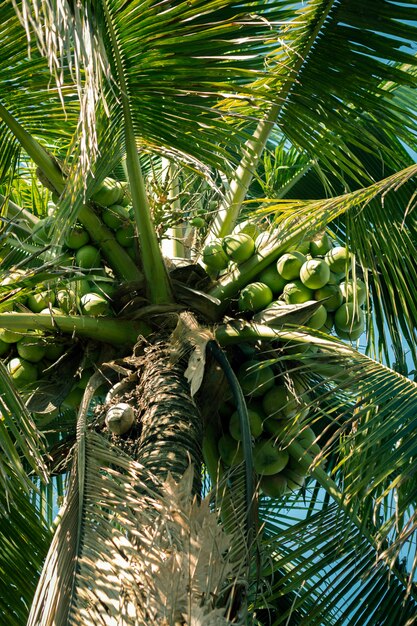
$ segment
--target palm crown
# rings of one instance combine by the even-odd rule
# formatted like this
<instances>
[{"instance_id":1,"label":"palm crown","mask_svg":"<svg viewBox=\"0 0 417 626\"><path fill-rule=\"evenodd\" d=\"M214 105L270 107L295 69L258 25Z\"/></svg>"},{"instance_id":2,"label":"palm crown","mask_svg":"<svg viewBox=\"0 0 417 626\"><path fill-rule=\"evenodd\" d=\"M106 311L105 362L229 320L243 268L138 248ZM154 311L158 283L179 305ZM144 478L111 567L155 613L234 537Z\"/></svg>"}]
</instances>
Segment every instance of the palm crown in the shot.
<instances>
[{"instance_id":1,"label":"palm crown","mask_svg":"<svg viewBox=\"0 0 417 626\"><path fill-rule=\"evenodd\" d=\"M0 177L3 211L0 324L2 330L0 464L3 591L0 595L1 610L11 625L56 623L170 623L344 624L413 624L417 613L415 587L415 483L414 479L416 386L408 369L415 363L416 295L414 195L416 116L415 8L410 3L355 0L310 0L306 3L199 0L162 3L111 0L55 5L5 0L1 5ZM311 252L325 272L339 272L334 289L316 297L319 283L302 279L310 294L300 302L291 298L282 255L296 248L301 255ZM266 279L265 269L284 282L256 305L253 284ZM273 472L259 466L259 448L271 445L282 455ZM330 263L337 246L349 251L340 268ZM356 311L343 328L340 311ZM209 493L201 507L191 496ZM252 431L256 413L263 436ZM338 314L337 337L329 319ZM330 295L340 299L332 309Z\"/></svg>"}]
</instances>

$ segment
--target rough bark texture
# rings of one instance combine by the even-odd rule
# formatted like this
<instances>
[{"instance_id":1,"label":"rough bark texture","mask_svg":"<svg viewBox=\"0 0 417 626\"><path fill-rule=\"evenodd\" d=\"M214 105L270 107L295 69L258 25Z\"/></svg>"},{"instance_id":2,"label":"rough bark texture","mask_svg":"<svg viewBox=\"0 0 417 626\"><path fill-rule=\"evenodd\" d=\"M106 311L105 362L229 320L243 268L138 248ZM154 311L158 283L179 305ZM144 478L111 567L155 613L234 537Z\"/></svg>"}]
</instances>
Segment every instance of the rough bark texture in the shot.
<instances>
[{"instance_id":1,"label":"rough bark texture","mask_svg":"<svg viewBox=\"0 0 417 626\"><path fill-rule=\"evenodd\" d=\"M165 343L148 347L145 351L142 372L136 391L138 404L141 411L141 432L137 456L138 461L160 479L165 480L169 471L177 482L182 477L190 463L195 467L194 480L194 493L200 494L201 484L201 472L202 454L201 450L202 432L202 420L196 405L190 396L189 384L184 376L185 365L182 361L171 362L170 358L171 352Z\"/></svg>"}]
</instances>

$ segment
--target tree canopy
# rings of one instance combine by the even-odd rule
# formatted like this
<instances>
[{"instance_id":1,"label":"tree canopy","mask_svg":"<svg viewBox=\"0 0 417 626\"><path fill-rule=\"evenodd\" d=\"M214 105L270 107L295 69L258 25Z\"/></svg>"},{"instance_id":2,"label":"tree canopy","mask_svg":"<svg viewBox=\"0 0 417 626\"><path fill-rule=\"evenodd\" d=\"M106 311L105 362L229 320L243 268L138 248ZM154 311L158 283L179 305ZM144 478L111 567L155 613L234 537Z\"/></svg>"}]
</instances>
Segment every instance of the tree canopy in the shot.
<instances>
[{"instance_id":1,"label":"tree canopy","mask_svg":"<svg viewBox=\"0 0 417 626\"><path fill-rule=\"evenodd\" d=\"M4 549L0 555L0 612L10 626L58 624L213 624L410 625L416 620L416 413L417 233L415 211L416 152L417 10L413 3L395 0L308 0L304 2L229 0L100 0L66 1L0 1L0 259L0 533ZM271 472L260 460L261 450L278 456Z\"/></svg>"}]
</instances>

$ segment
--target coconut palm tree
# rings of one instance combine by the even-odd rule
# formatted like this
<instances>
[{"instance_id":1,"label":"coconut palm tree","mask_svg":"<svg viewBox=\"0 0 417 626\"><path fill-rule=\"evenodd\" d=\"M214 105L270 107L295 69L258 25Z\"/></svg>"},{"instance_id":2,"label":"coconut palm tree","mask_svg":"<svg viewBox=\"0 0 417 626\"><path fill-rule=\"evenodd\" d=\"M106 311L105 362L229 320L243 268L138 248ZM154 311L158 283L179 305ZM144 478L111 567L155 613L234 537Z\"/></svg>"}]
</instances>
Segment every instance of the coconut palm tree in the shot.
<instances>
[{"instance_id":1,"label":"coconut palm tree","mask_svg":"<svg viewBox=\"0 0 417 626\"><path fill-rule=\"evenodd\" d=\"M417 309L415 193L416 107L416 7L404 1L328 0L249 2L245 0L39 2L2 0L1 5L0 186L2 211L0 309L0 454L1 615L10 626L58 624L213 624L411 625L417 620L415 479L417 386L413 379Z\"/></svg>"}]
</instances>

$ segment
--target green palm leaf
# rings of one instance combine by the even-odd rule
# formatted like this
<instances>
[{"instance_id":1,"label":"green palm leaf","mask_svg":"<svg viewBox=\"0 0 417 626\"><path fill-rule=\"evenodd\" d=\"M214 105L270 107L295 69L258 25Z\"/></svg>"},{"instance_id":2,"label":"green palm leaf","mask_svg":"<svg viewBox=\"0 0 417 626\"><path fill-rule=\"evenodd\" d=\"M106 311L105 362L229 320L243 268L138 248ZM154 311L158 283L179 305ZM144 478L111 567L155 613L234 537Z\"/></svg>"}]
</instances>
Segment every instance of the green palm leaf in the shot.
<instances>
[{"instance_id":1,"label":"green palm leaf","mask_svg":"<svg viewBox=\"0 0 417 626\"><path fill-rule=\"evenodd\" d=\"M135 126L143 144L192 155L201 163L203 157L206 163L224 167L224 160L218 157L219 136L230 140L226 124L222 123L220 112L215 113L211 108L225 93L232 91L237 95L246 96L245 84L262 69L262 59L258 54L263 38L268 36L269 26L263 15L272 22L282 20L289 16L290 12L285 2L277 1L254 12L252 3L236 3L231 0L222 5L214 1L190 5L180 3L166 11L149 2L137 1L127 7L116 2L107 4L117 27L119 52L124 59ZM80 20L71 15L71 7L66 5L66 11L51 18L52 6L45 6L40 10L39 19L44 21L44 28L35 28L35 35L43 54L55 54L53 69L62 85L62 74L67 83L72 83L68 64L81 71L75 77L83 107L90 88L91 106L99 101L100 82L88 81L89 74L82 75L83 64L89 68L89 58L85 58L85 50L90 40L96 72L101 62L108 70L106 56L112 57L101 4L96 3L93 16L87 5L81 9ZM9 74L11 70L10 59L20 61L27 49L23 30L10 13L10 20L5 27L9 35L14 29L18 34L7 58ZM47 99L43 91L42 78L48 72L47 65L41 60L43 71L38 79L40 90L31 89L33 115L46 109ZM118 94L112 94L111 78L106 103L117 126ZM57 47L49 50L46 35L51 21L55 24ZM74 99L69 87L61 88L61 99L70 109ZM29 3L26 24L30 32L34 26ZM58 48L59 44L73 46L69 57ZM84 149L95 143L84 136ZM73 125L68 139L77 131ZM130 24L141 24L140 28L131 28ZM94 38L100 30L100 43ZM21 109L13 109L18 117L25 103ZM92 133L91 118L88 133ZM115 129L110 125L109 132L114 133ZM83 159L89 160L90 156L84 154ZM82 19L86 28L82 32ZM60 101L55 92L56 104ZM64 128L71 129L68 123Z\"/></svg>"},{"instance_id":2,"label":"green palm leaf","mask_svg":"<svg viewBox=\"0 0 417 626\"><path fill-rule=\"evenodd\" d=\"M0 402L1 412L0 429L1 433L0 446L2 453L0 464L0 482L2 489L7 494L10 488L9 481L13 479L15 487L20 483L20 487L27 490L30 484L28 474L24 464L44 480L47 475L43 456L44 448L41 435L32 418L15 388L12 380L4 364L0 362Z\"/></svg>"},{"instance_id":3,"label":"green palm leaf","mask_svg":"<svg viewBox=\"0 0 417 626\"><path fill-rule=\"evenodd\" d=\"M265 522L268 550L275 550L269 575L274 577L274 591L267 599L280 612L273 623L282 623L294 613L295 624L301 611L303 623L320 624L326 619L335 624L350 623L374 623L378 619L384 624L411 623L417 612L413 583L415 566L413 546L417 528L415 510L417 499L413 468L417 447L415 422L417 387L415 383L323 333L247 325L252 331L252 342L266 339L278 341L270 355L288 371L303 376L310 391L310 413L302 425L313 427L323 451L316 457L303 454L306 469L310 468L312 479L303 495L284 500L282 504L265 499L261 509ZM296 342L320 346L319 352L309 355L302 350L295 355ZM289 441L292 454L300 454L300 445ZM312 497L316 480L321 487L320 498ZM289 604L281 597L294 593L298 596ZM289 342L294 347L290 355L281 351ZM227 338L219 326L217 336L220 341ZM392 604L392 598L397 593L404 601ZM239 331L248 342L251 337L242 327ZM368 598L361 605L360 598Z\"/></svg>"},{"instance_id":4,"label":"green palm leaf","mask_svg":"<svg viewBox=\"0 0 417 626\"><path fill-rule=\"evenodd\" d=\"M415 68L416 60L410 43L416 37L415 8L405 3L382 2L377 13L372 2L330 1L319 0L310 3L300 11L300 15L288 29L287 41L290 52L290 66L295 68L290 75L291 85L279 122L286 135L297 145L320 157L331 169L336 162L340 170L354 173L357 168L355 155L348 149L348 143L361 146L368 151L374 151L378 145L378 129L392 132L413 146L414 142L410 129L416 126L415 108L401 107L399 102L392 102L397 86L411 87L415 86L415 70L410 72L410 66Z\"/></svg>"},{"instance_id":5,"label":"green palm leaf","mask_svg":"<svg viewBox=\"0 0 417 626\"><path fill-rule=\"evenodd\" d=\"M46 63L32 45L30 58L28 54L28 42L25 32L18 20L12 3L6 0L1 3L0 10L2 17L0 28L0 38L3 43L0 56L0 68L3 79L0 100L25 126L34 137L41 138L45 144L64 158L78 123L78 103L72 96L72 90L64 87L63 91L66 97L66 110L64 112L56 89L51 88L51 77ZM0 180L4 179L14 164L19 150L18 144L2 122L0 124L0 143L2 147L0 159ZM43 123L48 116L48 124Z\"/></svg>"},{"instance_id":6,"label":"green palm leaf","mask_svg":"<svg viewBox=\"0 0 417 626\"><path fill-rule=\"evenodd\" d=\"M277 127L282 137L320 163L322 169L346 184L346 178L364 182L369 180L362 162L356 155L358 147L371 154L380 149L387 159L397 159L397 153L380 141L381 133L400 138L408 145L415 146L416 111L411 101L416 78L416 59L409 42L416 38L415 7L401 3L382 2L377 13L371 0L364 2L344 0L312 0L297 11L295 15L277 34L277 46L269 53L267 78L254 83L253 89L269 87L271 105L257 126L252 139L247 142L245 154L235 173L221 212L213 227L213 234L223 236L232 230L267 140ZM402 97L394 100L397 87L402 88ZM224 107L234 111L233 100Z\"/></svg>"},{"instance_id":7,"label":"green palm leaf","mask_svg":"<svg viewBox=\"0 0 417 626\"><path fill-rule=\"evenodd\" d=\"M287 507L264 502L262 509L265 518L265 542L275 553L269 572L274 578L273 590L268 599L272 606L282 607L287 594L295 594L295 599L285 611L277 609L271 622L275 625L288 623L316 625L331 624L339 626L346 623L354 625L370 624L393 625L398 623L411 625L417 614L417 598L412 595L405 600L397 601L405 596L406 582L404 574L399 563L391 570L381 564L376 564L377 554L375 548L368 539L336 505L318 501L312 514L306 516L307 508L299 496L295 496L289 500L292 516L288 516ZM297 622L297 614L302 616Z\"/></svg>"},{"instance_id":8,"label":"green palm leaf","mask_svg":"<svg viewBox=\"0 0 417 626\"><path fill-rule=\"evenodd\" d=\"M48 549L51 538L51 534L40 518L38 510L30 501L27 493L18 489L11 492L11 501L7 500L5 491L0 491L0 539L2 547L0 555L0 609L3 621L11 626L20 626L26 621L28 608L31 604L42 565Z\"/></svg>"}]
</instances>

